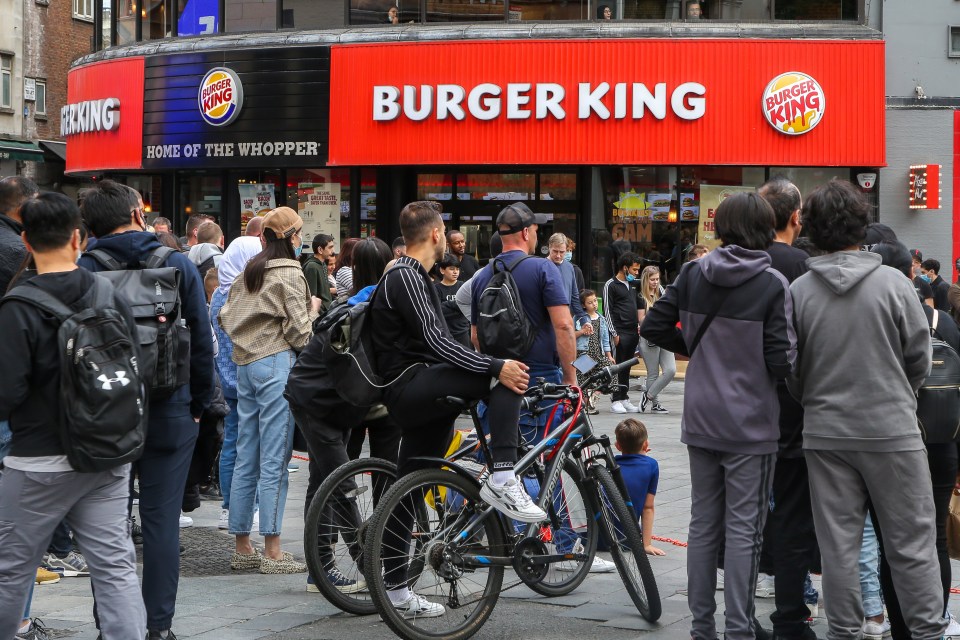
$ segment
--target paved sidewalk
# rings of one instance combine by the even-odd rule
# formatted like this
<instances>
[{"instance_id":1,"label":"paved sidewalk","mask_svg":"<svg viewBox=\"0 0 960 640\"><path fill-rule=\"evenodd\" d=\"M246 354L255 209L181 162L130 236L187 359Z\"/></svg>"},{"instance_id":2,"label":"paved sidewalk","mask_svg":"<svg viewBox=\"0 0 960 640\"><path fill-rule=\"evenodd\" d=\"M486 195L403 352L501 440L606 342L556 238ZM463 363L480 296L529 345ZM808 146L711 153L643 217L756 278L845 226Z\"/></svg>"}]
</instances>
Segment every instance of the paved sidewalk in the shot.
<instances>
[{"instance_id":1,"label":"paved sidewalk","mask_svg":"<svg viewBox=\"0 0 960 640\"><path fill-rule=\"evenodd\" d=\"M183 531L186 550L173 631L181 638L229 640L357 639L394 638L393 634L376 616L356 617L338 612L319 595L305 593L305 574L290 576L262 576L255 573L231 574L228 564L233 538L216 529L220 503L206 502L192 514L195 527ZM668 553L665 557L650 558L663 600L663 616L655 626L645 622L632 606L616 574L592 575L572 594L559 598L543 598L522 585L504 592L493 616L475 638L532 640L581 637L599 640L645 637L654 640L686 640L689 636L689 616L685 596L679 593L686 583L686 549L664 542L654 542ZM656 502L655 536L686 541L689 519L689 471L686 450L679 442L683 382L672 383L661 396L661 402L672 412L668 415L640 415L650 433L651 455L659 461L662 476ZM67 577L58 584L36 588L33 615L39 617L61 637L94 640L98 635L93 625L89 579ZM301 461L301 471L290 475L291 485L283 526L283 548L303 558L303 502L307 479L307 464ZM601 414L592 420L597 430L612 436L619 417L608 412L609 402L601 401ZM757 599L758 618L768 627L773 599ZM825 624L821 619L814 628L819 636L825 637ZM718 613L723 614L722 592L718 592ZM955 583L960 576L960 564L954 563Z\"/></svg>"}]
</instances>

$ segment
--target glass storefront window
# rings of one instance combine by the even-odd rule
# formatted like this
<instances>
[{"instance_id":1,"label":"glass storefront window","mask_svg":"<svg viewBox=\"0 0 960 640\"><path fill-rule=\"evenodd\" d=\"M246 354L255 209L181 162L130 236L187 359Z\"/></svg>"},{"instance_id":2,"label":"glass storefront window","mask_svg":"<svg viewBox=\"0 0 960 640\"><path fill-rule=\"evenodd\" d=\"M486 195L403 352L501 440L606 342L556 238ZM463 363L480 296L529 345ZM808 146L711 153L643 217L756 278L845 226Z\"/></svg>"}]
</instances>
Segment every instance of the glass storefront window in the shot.
<instances>
[{"instance_id":1,"label":"glass storefront window","mask_svg":"<svg viewBox=\"0 0 960 640\"><path fill-rule=\"evenodd\" d=\"M503 0L426 0L426 22L464 22L503 21L505 8Z\"/></svg>"},{"instance_id":2,"label":"glass storefront window","mask_svg":"<svg viewBox=\"0 0 960 640\"><path fill-rule=\"evenodd\" d=\"M166 0L142 0L141 20L142 30L142 40L145 41L164 38L170 36L171 32L166 20Z\"/></svg>"},{"instance_id":3,"label":"glass storefront window","mask_svg":"<svg viewBox=\"0 0 960 640\"><path fill-rule=\"evenodd\" d=\"M574 173L541 173L540 180L538 200L568 200L572 201L577 199L577 175Z\"/></svg>"},{"instance_id":4,"label":"glass storefront window","mask_svg":"<svg viewBox=\"0 0 960 640\"><path fill-rule=\"evenodd\" d=\"M513 201L521 201L535 199L535 174L531 173L514 174L500 173L483 173L479 174L457 174L457 200Z\"/></svg>"},{"instance_id":5,"label":"glass storefront window","mask_svg":"<svg viewBox=\"0 0 960 640\"><path fill-rule=\"evenodd\" d=\"M378 25L404 24L420 21L420 0L350 0L350 25Z\"/></svg>"},{"instance_id":6,"label":"glass storefront window","mask_svg":"<svg viewBox=\"0 0 960 640\"><path fill-rule=\"evenodd\" d=\"M111 35L111 20L112 10L110 0L99 0L102 19L101 28L101 33L102 41L101 45L104 49L111 46L110 33Z\"/></svg>"},{"instance_id":7,"label":"glass storefront window","mask_svg":"<svg viewBox=\"0 0 960 640\"><path fill-rule=\"evenodd\" d=\"M225 31L229 33L252 31L275 31L277 27L277 0L225 0Z\"/></svg>"},{"instance_id":8,"label":"glass storefront window","mask_svg":"<svg viewBox=\"0 0 960 640\"><path fill-rule=\"evenodd\" d=\"M281 28L288 29L321 29L338 28L344 26L344 5L343 0L282 0L282 19Z\"/></svg>"},{"instance_id":9,"label":"glass storefront window","mask_svg":"<svg viewBox=\"0 0 960 640\"><path fill-rule=\"evenodd\" d=\"M592 3L587 0L511 0L508 15L511 22L527 21L587 20L593 17L590 8ZM662 16L662 0L661 1L661 18Z\"/></svg>"},{"instance_id":10,"label":"glass storefront window","mask_svg":"<svg viewBox=\"0 0 960 640\"><path fill-rule=\"evenodd\" d=\"M135 0L119 0L118 5L117 28L117 44L122 45L132 43L136 41L136 21L137 17Z\"/></svg>"},{"instance_id":11,"label":"glass storefront window","mask_svg":"<svg viewBox=\"0 0 960 640\"><path fill-rule=\"evenodd\" d=\"M780 0L775 3L775 19L782 20L849 20L854 21L858 19L858 6L861 0Z\"/></svg>"},{"instance_id":12,"label":"glass storefront window","mask_svg":"<svg viewBox=\"0 0 960 640\"><path fill-rule=\"evenodd\" d=\"M453 176L450 174L418 174L417 191L417 200L436 200L440 201L452 199L453 189Z\"/></svg>"},{"instance_id":13,"label":"glass storefront window","mask_svg":"<svg viewBox=\"0 0 960 640\"><path fill-rule=\"evenodd\" d=\"M193 215L202 214L211 216L222 228L224 224L222 196L222 181L220 173L208 174L201 172L181 173L178 180L177 207L179 215L174 221L176 231L179 236L184 232L187 219Z\"/></svg>"}]
</instances>

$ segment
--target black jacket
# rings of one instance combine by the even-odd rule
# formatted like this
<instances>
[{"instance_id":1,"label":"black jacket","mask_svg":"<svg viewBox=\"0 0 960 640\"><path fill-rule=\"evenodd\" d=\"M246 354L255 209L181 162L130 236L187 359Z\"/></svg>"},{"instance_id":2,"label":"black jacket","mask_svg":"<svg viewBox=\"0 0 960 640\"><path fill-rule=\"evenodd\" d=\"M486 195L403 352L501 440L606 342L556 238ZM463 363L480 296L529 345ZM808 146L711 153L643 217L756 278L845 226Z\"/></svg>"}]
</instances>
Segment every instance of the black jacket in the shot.
<instances>
[{"instance_id":1,"label":"black jacket","mask_svg":"<svg viewBox=\"0 0 960 640\"><path fill-rule=\"evenodd\" d=\"M397 265L407 265L412 268L394 267L383 277L374 296L370 321L379 374L388 380L392 380L413 364L432 364L446 362L466 371L498 377L504 361L469 350L453 339L444 321L440 299L434 284L421 264L413 257L405 256L397 259Z\"/></svg>"},{"instance_id":2,"label":"black jacket","mask_svg":"<svg viewBox=\"0 0 960 640\"><path fill-rule=\"evenodd\" d=\"M604 313L612 335L618 335L622 333L636 333L638 326L638 309L636 292L629 282L621 281L614 277L605 283L602 294Z\"/></svg>"},{"instance_id":3,"label":"black jacket","mask_svg":"<svg viewBox=\"0 0 960 640\"><path fill-rule=\"evenodd\" d=\"M4 339L0 341L0 362L6 363L0 369L0 420L9 420L13 438L11 455L25 457L64 455L59 433L61 416L60 391L60 355L56 340L60 325L57 318L26 302L15 300L9 300L0 305L0 324L3 328ZM93 285L95 276L81 268L73 271L35 276L23 285L29 288L36 287L54 296L70 307L79 310L78 303ZM137 332L129 306L117 299L117 309L126 316L132 333Z\"/></svg>"},{"instance_id":4,"label":"black jacket","mask_svg":"<svg viewBox=\"0 0 960 640\"><path fill-rule=\"evenodd\" d=\"M175 267L181 271L180 295L182 307L182 315L190 331L190 381L188 394L185 387L177 390L167 402L189 402L191 415L198 418L211 401L214 388L214 367L212 331L208 314L203 283L196 266L183 254L175 252L167 259L165 266ZM132 231L98 238L97 248L106 251L119 262L139 268L139 264L149 251L161 245L152 233ZM105 270L103 266L93 258L85 255L78 261L80 266L94 272ZM151 414L157 414L157 403L151 403Z\"/></svg>"},{"instance_id":5,"label":"black jacket","mask_svg":"<svg viewBox=\"0 0 960 640\"><path fill-rule=\"evenodd\" d=\"M0 215L0 297L5 293L11 281L23 263L28 253L21 239L22 225L6 215Z\"/></svg>"},{"instance_id":6,"label":"black jacket","mask_svg":"<svg viewBox=\"0 0 960 640\"><path fill-rule=\"evenodd\" d=\"M936 279L930 283L933 293L934 307L939 310L949 313L951 308L948 298L948 293L951 285L938 275Z\"/></svg>"}]
</instances>

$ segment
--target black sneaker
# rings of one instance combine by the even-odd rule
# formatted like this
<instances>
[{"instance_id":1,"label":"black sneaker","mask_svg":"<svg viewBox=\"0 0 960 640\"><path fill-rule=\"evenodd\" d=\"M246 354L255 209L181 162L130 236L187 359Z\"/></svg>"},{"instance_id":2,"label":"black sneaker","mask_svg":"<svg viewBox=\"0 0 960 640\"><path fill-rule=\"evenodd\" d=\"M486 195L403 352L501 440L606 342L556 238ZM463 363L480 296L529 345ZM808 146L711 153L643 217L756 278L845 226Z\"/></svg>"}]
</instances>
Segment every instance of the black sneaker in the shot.
<instances>
[{"instance_id":1,"label":"black sneaker","mask_svg":"<svg viewBox=\"0 0 960 640\"><path fill-rule=\"evenodd\" d=\"M339 568L335 567L327 571L326 575L329 583L342 593L347 594L351 594L361 592L366 590L366 583L364 579L354 580L342 574Z\"/></svg>"},{"instance_id":2,"label":"black sneaker","mask_svg":"<svg viewBox=\"0 0 960 640\"><path fill-rule=\"evenodd\" d=\"M212 482L207 485L201 485L199 488L200 499L206 501L222 501L222 495L219 487L216 482Z\"/></svg>"},{"instance_id":3,"label":"black sneaker","mask_svg":"<svg viewBox=\"0 0 960 640\"><path fill-rule=\"evenodd\" d=\"M41 620L35 618L30 622L30 626L26 631L15 635L15 640L49 640L49 636L44 625Z\"/></svg>"},{"instance_id":4,"label":"black sneaker","mask_svg":"<svg viewBox=\"0 0 960 640\"><path fill-rule=\"evenodd\" d=\"M137 522L135 517L131 519L131 538L135 545L142 546L143 544L143 534L141 526Z\"/></svg>"},{"instance_id":5,"label":"black sneaker","mask_svg":"<svg viewBox=\"0 0 960 640\"><path fill-rule=\"evenodd\" d=\"M148 630L147 640L177 640L177 638L170 628L166 630Z\"/></svg>"},{"instance_id":6,"label":"black sneaker","mask_svg":"<svg viewBox=\"0 0 960 640\"><path fill-rule=\"evenodd\" d=\"M651 399L647 395L645 392L642 395L640 406L640 411L641 413L645 412L649 403L651 403Z\"/></svg>"},{"instance_id":7,"label":"black sneaker","mask_svg":"<svg viewBox=\"0 0 960 640\"><path fill-rule=\"evenodd\" d=\"M654 401L651 408L651 413L658 414L667 414L670 412L665 408L658 402Z\"/></svg>"}]
</instances>

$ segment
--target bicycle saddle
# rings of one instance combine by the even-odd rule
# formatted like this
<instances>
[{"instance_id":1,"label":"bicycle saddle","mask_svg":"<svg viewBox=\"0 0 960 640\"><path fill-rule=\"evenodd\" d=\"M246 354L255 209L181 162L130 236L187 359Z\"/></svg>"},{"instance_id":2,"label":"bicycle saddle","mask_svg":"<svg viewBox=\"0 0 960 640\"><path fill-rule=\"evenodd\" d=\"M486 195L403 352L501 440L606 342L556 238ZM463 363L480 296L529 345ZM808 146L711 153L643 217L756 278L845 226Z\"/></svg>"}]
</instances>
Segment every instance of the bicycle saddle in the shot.
<instances>
[{"instance_id":1,"label":"bicycle saddle","mask_svg":"<svg viewBox=\"0 0 960 640\"><path fill-rule=\"evenodd\" d=\"M452 396L445 396L438 399L439 403L450 405L456 407L461 410L469 410L478 404L479 400L468 399Z\"/></svg>"}]
</instances>

